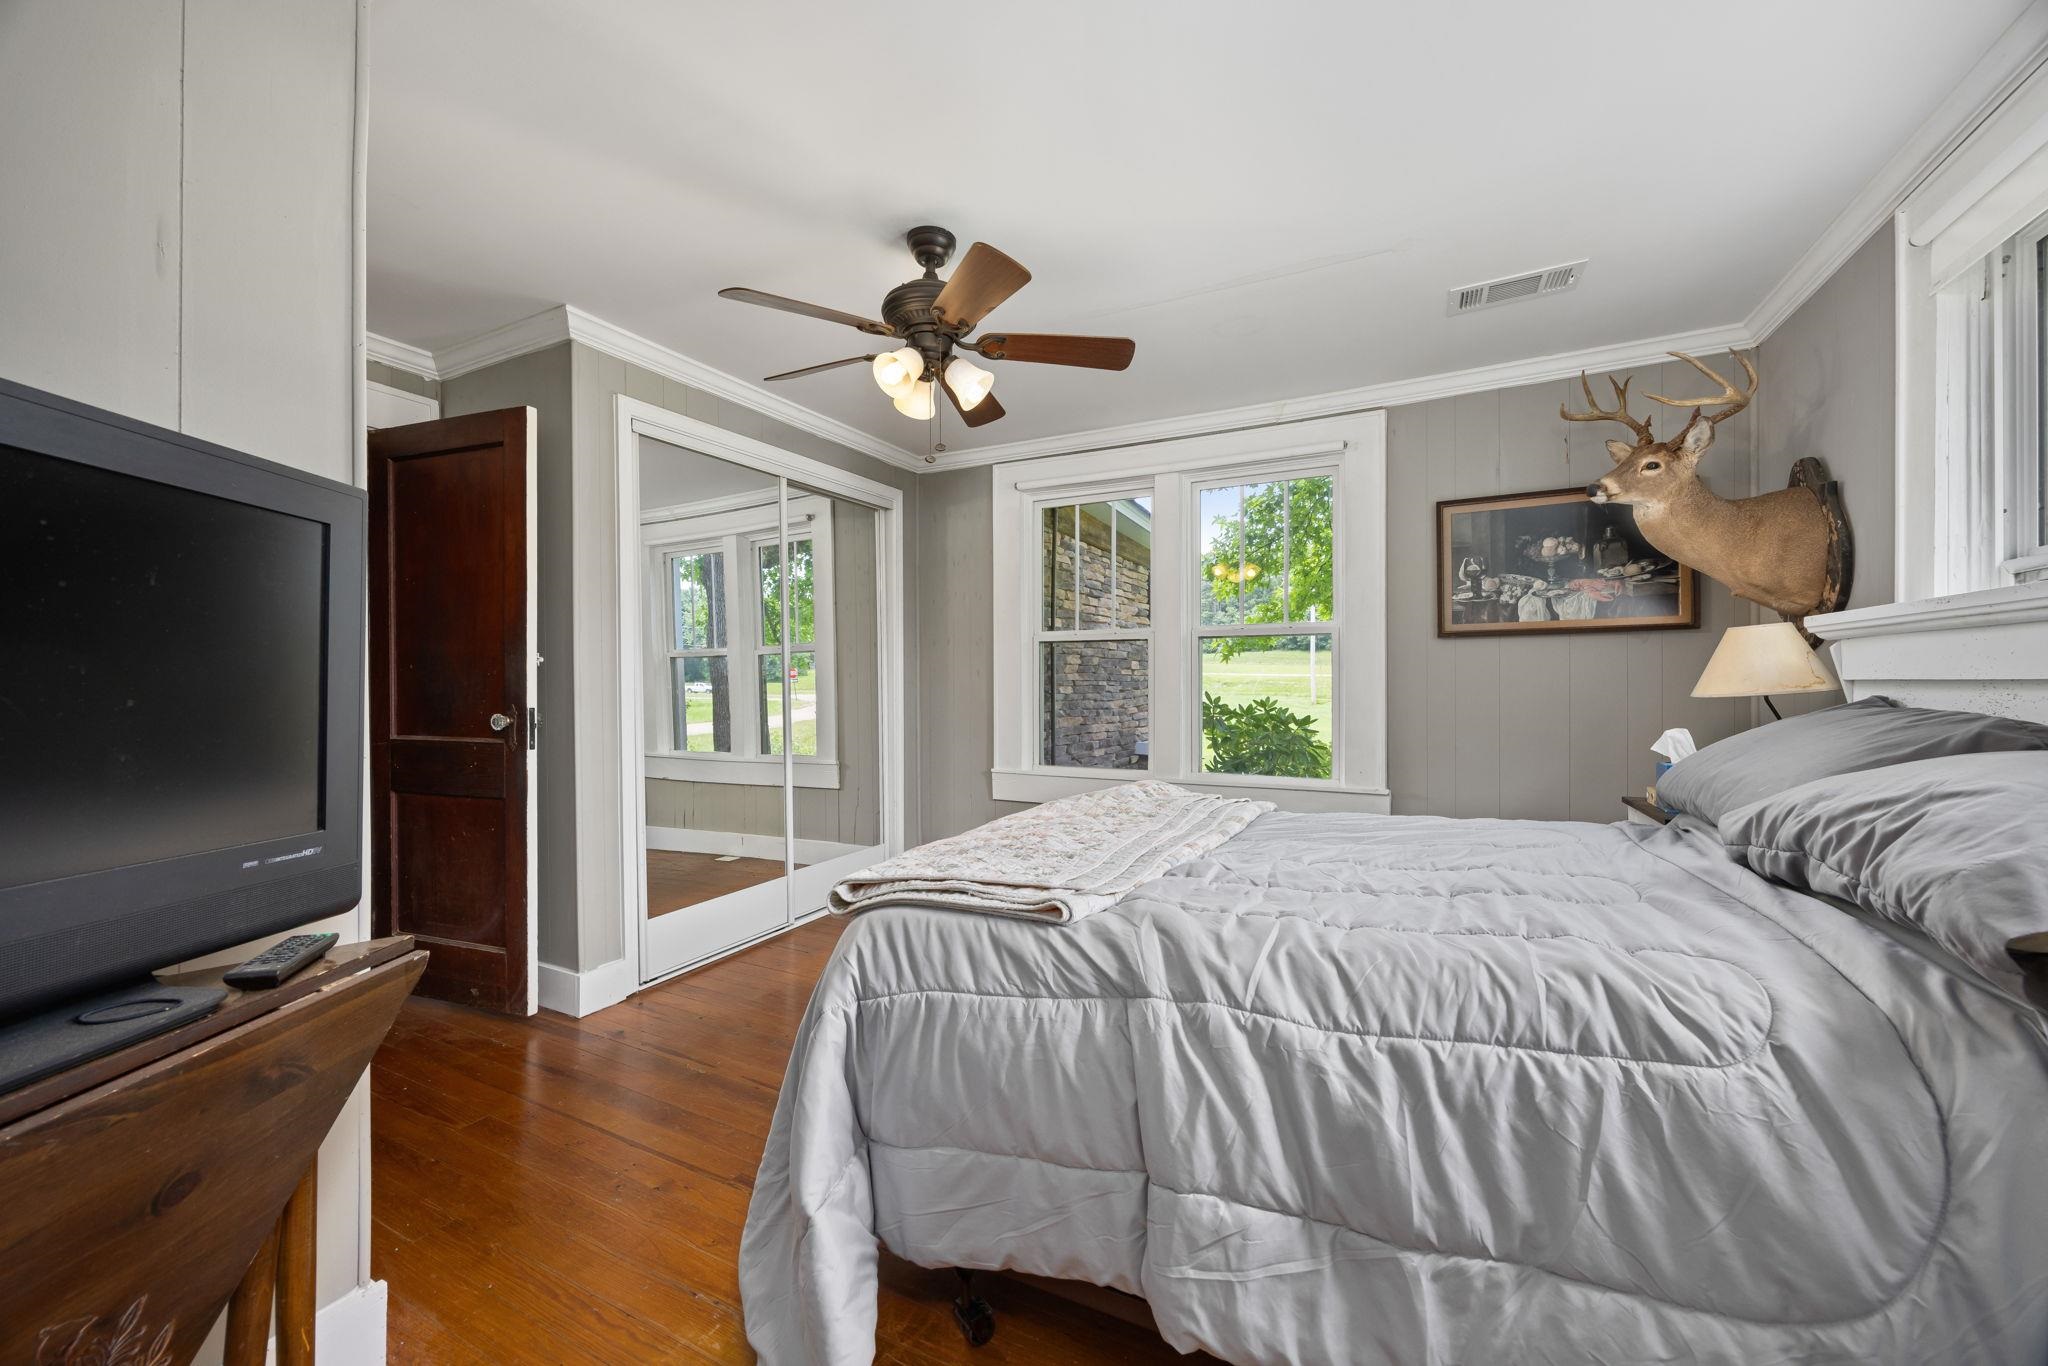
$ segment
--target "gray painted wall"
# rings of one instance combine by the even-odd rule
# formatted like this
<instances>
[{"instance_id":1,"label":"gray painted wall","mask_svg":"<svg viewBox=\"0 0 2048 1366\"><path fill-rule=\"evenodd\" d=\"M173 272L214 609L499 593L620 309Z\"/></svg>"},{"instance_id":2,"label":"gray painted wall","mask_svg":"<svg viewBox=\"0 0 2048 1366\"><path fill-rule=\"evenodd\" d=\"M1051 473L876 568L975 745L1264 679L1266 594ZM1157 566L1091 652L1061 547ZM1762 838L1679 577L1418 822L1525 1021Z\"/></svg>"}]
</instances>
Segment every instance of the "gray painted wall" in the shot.
<instances>
[{"instance_id":1,"label":"gray painted wall","mask_svg":"<svg viewBox=\"0 0 2048 1366\"><path fill-rule=\"evenodd\" d=\"M0 166L7 168L0 221L0 376L338 480L351 481L355 467L354 398L359 380L353 307L353 138L356 9L353 0L285 0L259 7L223 0L12 0L0 6ZM366 1085L351 1099L319 1152L318 1300L328 1305L366 1279L369 1249L361 1244L368 1103ZM367 938L368 906L310 927ZM254 950L241 945L206 961L237 961ZM218 1332L198 1360L219 1360Z\"/></svg>"},{"instance_id":2,"label":"gray painted wall","mask_svg":"<svg viewBox=\"0 0 2048 1366\"><path fill-rule=\"evenodd\" d=\"M1622 429L1560 421L1559 402L1579 402L1576 383L1554 382L1391 409L1388 461L1388 693L1390 782L1395 812L1607 821L1619 818L1621 797L1648 785L1654 759L1646 747L1665 727L1684 725L1704 744L1751 724L1748 702L1692 700L1690 688L1725 626L1750 621L1748 609L1715 584L1704 585L1701 630L1443 640L1435 636L1435 503L1441 499L1585 485L1612 465L1602 443ZM917 535L921 687L929 703L924 727L948 742L928 747L922 772L921 833L930 840L1020 808L990 799L992 636L989 560L992 476L974 468L924 478ZM1722 424L1708 464L1709 482L1727 493L1747 492L1751 479L1751 423L1745 414ZM1687 392L1700 378L1677 361L1632 372L1635 391Z\"/></svg>"},{"instance_id":3,"label":"gray painted wall","mask_svg":"<svg viewBox=\"0 0 2048 1366\"><path fill-rule=\"evenodd\" d=\"M916 727L936 740L923 748L918 789L922 800L911 823L922 841L942 838L1024 808L1024 804L995 801L991 796L989 772L993 760L992 663L994 631L991 550L993 479L987 468L950 471L921 476L913 548L912 589L916 604L919 684L924 706L914 713Z\"/></svg>"},{"instance_id":4,"label":"gray painted wall","mask_svg":"<svg viewBox=\"0 0 2048 1366\"><path fill-rule=\"evenodd\" d=\"M442 387L440 380L429 379L414 373L375 359L367 359L365 363L366 379L427 398L440 399Z\"/></svg>"},{"instance_id":5,"label":"gray painted wall","mask_svg":"<svg viewBox=\"0 0 2048 1366\"><path fill-rule=\"evenodd\" d=\"M1749 611L1719 586L1703 580L1701 629L1523 637L1440 639L1435 634L1436 502L1477 495L1583 486L1612 467L1604 442L1625 432L1616 425L1561 422L1559 404L1583 405L1576 381L1558 381L1393 408L1389 418L1388 618L1390 778L1395 813L1613 821L1625 793L1640 793L1653 776L1651 743L1665 728L1685 725L1702 745L1750 725L1749 703L1691 699L1689 691L1726 626L1750 621ZM1707 482L1725 494L1746 494L1751 481L1749 416L1745 414L1722 423L1703 467ZM1658 408L1642 392L1695 393L1701 377L1676 361L1613 375L1632 380L1636 414ZM1683 416L1660 409L1652 419L1660 434L1677 429ZM1596 394L1608 397L1604 377L1593 376ZM1719 369L1725 357L1702 357Z\"/></svg>"},{"instance_id":6,"label":"gray painted wall","mask_svg":"<svg viewBox=\"0 0 2048 1366\"><path fill-rule=\"evenodd\" d=\"M570 542L574 471L571 422L569 346L567 342L442 382L442 414L447 417L526 405L536 409L537 628L539 729L537 751L537 874L538 942L541 961L566 966L576 962L577 847L573 785L562 779L575 771L576 735L571 724L575 687L572 641L574 589L563 548Z\"/></svg>"},{"instance_id":7,"label":"gray painted wall","mask_svg":"<svg viewBox=\"0 0 2048 1366\"><path fill-rule=\"evenodd\" d=\"M907 530L916 524L917 476L582 344L569 342L443 382L443 412L453 414L529 402L541 412L540 545L543 727L540 776L542 835L541 943L543 961L580 972L622 956L617 784L620 763L616 688L601 679L586 697L572 670L572 645L578 641L607 658L620 659L616 596L617 490L613 400L622 393L903 490ZM908 761L909 811L917 810L917 681L906 667L905 685L912 722ZM906 605L906 639L916 640L915 601ZM610 535L574 534L578 529L603 528Z\"/></svg>"},{"instance_id":8,"label":"gray painted wall","mask_svg":"<svg viewBox=\"0 0 2048 1366\"><path fill-rule=\"evenodd\" d=\"M1794 459L1819 456L1842 486L1855 539L1856 567L1850 606L1871 606L1895 601L1895 268L1893 227L1887 222L1817 292L1761 344L1759 362L1764 381L1757 403L1758 487L1780 487Z\"/></svg>"}]
</instances>

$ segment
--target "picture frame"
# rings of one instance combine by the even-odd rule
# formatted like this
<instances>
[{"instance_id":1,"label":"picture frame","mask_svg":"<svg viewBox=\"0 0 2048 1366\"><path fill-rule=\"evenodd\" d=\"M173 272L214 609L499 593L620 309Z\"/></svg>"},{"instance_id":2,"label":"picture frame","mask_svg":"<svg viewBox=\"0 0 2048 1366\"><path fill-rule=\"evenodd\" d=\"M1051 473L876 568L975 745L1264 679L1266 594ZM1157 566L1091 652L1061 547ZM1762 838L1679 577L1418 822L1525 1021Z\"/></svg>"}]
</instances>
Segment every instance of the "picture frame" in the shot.
<instances>
[{"instance_id":1,"label":"picture frame","mask_svg":"<svg viewBox=\"0 0 2048 1366\"><path fill-rule=\"evenodd\" d=\"M1437 503L1437 633L1439 637L1537 635L1638 630L1698 629L1701 620L1698 572L1671 559L1644 541L1627 504L1592 502L1583 487L1449 500Z\"/></svg>"}]
</instances>

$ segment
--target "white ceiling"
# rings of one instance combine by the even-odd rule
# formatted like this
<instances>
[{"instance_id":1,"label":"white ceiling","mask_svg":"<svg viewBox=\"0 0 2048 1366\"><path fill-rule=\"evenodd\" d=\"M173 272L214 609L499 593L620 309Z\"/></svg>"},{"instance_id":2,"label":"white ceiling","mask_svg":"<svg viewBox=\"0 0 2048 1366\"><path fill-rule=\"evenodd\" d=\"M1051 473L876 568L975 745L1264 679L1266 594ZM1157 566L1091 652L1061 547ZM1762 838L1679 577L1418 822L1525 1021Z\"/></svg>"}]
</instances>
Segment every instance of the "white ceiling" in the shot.
<instances>
[{"instance_id":1,"label":"white ceiling","mask_svg":"<svg viewBox=\"0 0 2048 1366\"><path fill-rule=\"evenodd\" d=\"M1008 418L968 434L946 410L940 439L956 450L1350 388L1739 322L2024 8L2023 0L1721 0L1711 5L1576 0L1572 3L1111 2L976 6L439 0L378 0L372 5L369 330L434 350L563 302L743 379L863 352L870 339L847 328L716 299L717 288L738 283L873 316L886 289L916 275L899 233L927 221L1003 248L1036 277L991 318L995 328L1130 335L1138 353L1125 374L992 362ZM896 414L860 368L773 385L780 395L913 451L929 449L932 432ZM1592 263L1575 291L1456 319L1444 315L1447 288L1584 257Z\"/></svg>"}]
</instances>

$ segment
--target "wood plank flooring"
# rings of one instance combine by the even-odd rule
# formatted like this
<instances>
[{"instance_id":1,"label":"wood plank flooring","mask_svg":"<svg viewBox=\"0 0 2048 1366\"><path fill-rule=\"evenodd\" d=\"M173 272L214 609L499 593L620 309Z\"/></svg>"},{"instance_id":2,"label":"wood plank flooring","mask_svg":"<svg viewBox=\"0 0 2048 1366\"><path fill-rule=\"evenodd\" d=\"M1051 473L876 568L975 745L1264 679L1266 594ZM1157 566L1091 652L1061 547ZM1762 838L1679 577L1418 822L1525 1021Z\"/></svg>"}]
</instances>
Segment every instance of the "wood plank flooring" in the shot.
<instances>
[{"instance_id":1,"label":"wood plank flooring","mask_svg":"<svg viewBox=\"0 0 2048 1366\"><path fill-rule=\"evenodd\" d=\"M520 1021L417 998L408 1002L373 1067L373 1275L389 1283L390 1360L395 1363L747 1362L735 1263L749 1192L797 1024L814 982L846 922L829 916L580 1021L548 1012ZM993 1343L969 1349L949 1318L953 1276L885 1260L876 1361L889 1366L1187 1362L1152 1334L1016 1281L982 1277L999 1322Z\"/></svg>"},{"instance_id":2,"label":"wood plank flooring","mask_svg":"<svg viewBox=\"0 0 2048 1366\"><path fill-rule=\"evenodd\" d=\"M785 866L778 860L744 857L723 860L712 854L649 849L647 853L648 915L658 916L785 876Z\"/></svg>"}]
</instances>

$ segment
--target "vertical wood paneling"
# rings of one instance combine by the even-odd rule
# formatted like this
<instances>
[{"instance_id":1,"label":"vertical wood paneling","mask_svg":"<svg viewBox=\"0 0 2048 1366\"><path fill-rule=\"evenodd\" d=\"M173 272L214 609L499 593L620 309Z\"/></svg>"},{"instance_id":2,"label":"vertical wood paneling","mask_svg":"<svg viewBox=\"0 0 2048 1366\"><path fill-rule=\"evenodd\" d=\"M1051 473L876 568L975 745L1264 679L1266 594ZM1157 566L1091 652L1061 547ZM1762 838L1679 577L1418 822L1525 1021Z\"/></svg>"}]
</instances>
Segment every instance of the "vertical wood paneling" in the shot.
<instances>
[{"instance_id":1,"label":"vertical wood paneling","mask_svg":"<svg viewBox=\"0 0 2048 1366\"><path fill-rule=\"evenodd\" d=\"M1501 642L1493 637L1461 640L1454 692L1458 732L1454 761L1456 789L1455 815L1466 817L1492 817L1500 815L1501 785ZM1501 488L1500 393L1496 391L1462 396L1452 401L1457 448L1454 457L1454 497L1478 496Z\"/></svg>"},{"instance_id":2,"label":"vertical wood paneling","mask_svg":"<svg viewBox=\"0 0 2048 1366\"><path fill-rule=\"evenodd\" d=\"M1537 819L1560 810L1556 795L1569 780L1570 756L1568 730L1557 722L1569 705L1570 637L1533 637L1496 640L1500 685L1499 758L1500 816ZM1566 463L1554 397L1548 386L1536 385L1502 391L1499 397L1500 471L1497 490L1534 490L1564 486Z\"/></svg>"},{"instance_id":3,"label":"vertical wood paneling","mask_svg":"<svg viewBox=\"0 0 2048 1366\"><path fill-rule=\"evenodd\" d=\"M1460 732L1457 704L1457 679L1460 648L1470 642L1448 640L1436 637L1432 605L1432 624L1422 643L1426 653L1429 695L1426 728L1428 750L1425 766L1427 785L1424 809L1428 814L1455 815L1458 808L1456 757ZM1389 506L1390 521L1421 536L1424 562L1431 566L1425 583L1415 586L1434 601L1436 533L1434 503L1458 496L1456 401L1445 399L1427 404L1429 503L1416 510ZM1400 721L1390 716L1390 727Z\"/></svg>"},{"instance_id":4,"label":"vertical wood paneling","mask_svg":"<svg viewBox=\"0 0 2048 1366\"><path fill-rule=\"evenodd\" d=\"M1688 725L1703 744L1749 724L1747 704L1691 699L1691 686L1724 625L1749 619L1747 609L1716 585L1705 584L1701 630L1444 640L1435 637L1435 503L1447 498L1584 486L1612 467L1603 443L1624 430L1611 425L1565 424L1556 414L1560 401L1582 406L1576 381L1559 381L1394 409L1389 422L1389 653L1390 779L1396 812L1612 821L1622 796L1648 784L1653 761L1647 744L1669 725ZM1674 361L1614 376L1634 380L1636 413L1657 408L1641 399L1641 390L1686 389L1700 377ZM1750 428L1740 417L1723 424L1716 453L1736 480L1750 477ZM1596 392L1607 402L1604 377L1595 377ZM1659 417L1659 431L1676 427Z\"/></svg>"},{"instance_id":5,"label":"vertical wood paneling","mask_svg":"<svg viewBox=\"0 0 2048 1366\"><path fill-rule=\"evenodd\" d=\"M1387 527L1388 713L1389 718L1426 717L1429 708L1428 647L1434 640L1434 528L1411 518L1394 518ZM1389 411L1387 475L1389 507L1401 508L1430 507L1427 454L1428 418L1425 407L1411 405ZM1389 780L1394 814L1420 814L1427 806L1427 731L1422 725L1389 725Z\"/></svg>"}]
</instances>

